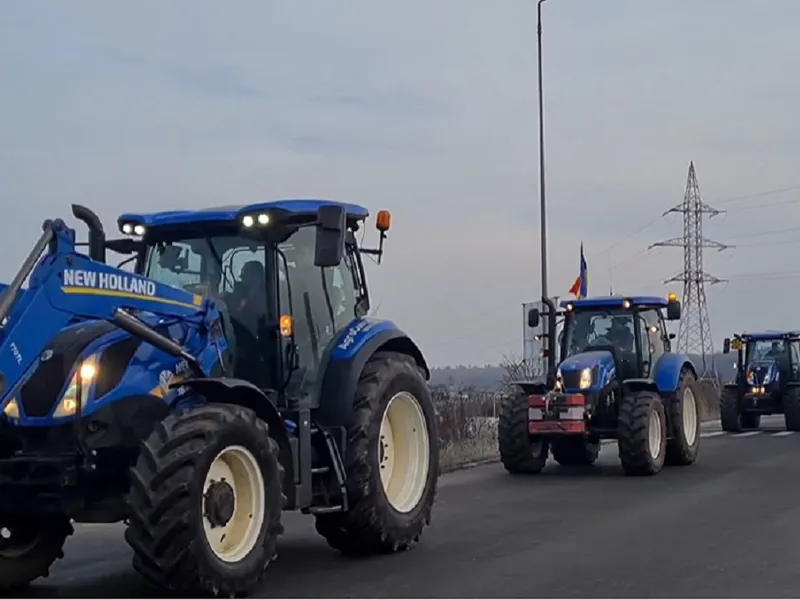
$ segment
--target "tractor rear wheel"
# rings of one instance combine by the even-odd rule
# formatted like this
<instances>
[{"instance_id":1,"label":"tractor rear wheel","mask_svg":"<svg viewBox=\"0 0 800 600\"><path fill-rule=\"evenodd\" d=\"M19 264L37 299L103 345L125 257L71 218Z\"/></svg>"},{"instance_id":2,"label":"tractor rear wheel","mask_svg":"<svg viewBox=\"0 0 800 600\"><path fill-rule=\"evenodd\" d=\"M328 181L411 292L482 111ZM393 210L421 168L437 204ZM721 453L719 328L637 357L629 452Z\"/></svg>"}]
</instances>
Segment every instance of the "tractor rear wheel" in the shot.
<instances>
[{"instance_id":1,"label":"tractor rear wheel","mask_svg":"<svg viewBox=\"0 0 800 600\"><path fill-rule=\"evenodd\" d=\"M34 521L23 521L17 518L2 519L3 525L0 525L0 591L9 592L25 586L39 578L47 577L51 566L57 560L63 557L63 546L68 536L74 532L69 519L65 517L54 519L46 519Z\"/></svg>"},{"instance_id":2,"label":"tractor rear wheel","mask_svg":"<svg viewBox=\"0 0 800 600\"><path fill-rule=\"evenodd\" d=\"M512 474L539 474L545 466L549 453L549 444L546 438L541 437L531 438L528 427L529 421L528 393L521 392L515 395L509 396L503 401L498 422L498 437L500 458L505 469Z\"/></svg>"},{"instance_id":3,"label":"tractor rear wheel","mask_svg":"<svg viewBox=\"0 0 800 600\"><path fill-rule=\"evenodd\" d=\"M783 394L783 407L785 424L787 431L800 431L800 387L791 386L786 388Z\"/></svg>"},{"instance_id":4,"label":"tractor rear wheel","mask_svg":"<svg viewBox=\"0 0 800 600\"><path fill-rule=\"evenodd\" d=\"M665 458L665 464L676 466L685 466L693 464L696 460L699 452L701 420L700 409L700 391L694 374L685 368L681 374L676 397L667 401L668 423L670 431L670 437L667 443Z\"/></svg>"},{"instance_id":5,"label":"tractor rear wheel","mask_svg":"<svg viewBox=\"0 0 800 600\"><path fill-rule=\"evenodd\" d=\"M647 390L624 394L619 406L618 421L618 440L619 456L626 475L641 476L657 474L663 467L666 453L667 427L665 409L660 397L657 393Z\"/></svg>"},{"instance_id":6,"label":"tractor rear wheel","mask_svg":"<svg viewBox=\"0 0 800 600\"><path fill-rule=\"evenodd\" d=\"M170 415L161 422L141 446L140 456L130 472L131 490L128 499L130 518L125 537L134 552L133 564L136 571L155 584L174 592L229 597L247 593L257 584L276 554L276 541L282 530L280 519L285 499L282 493L283 469L278 462L278 448L267 427L251 410L237 405L210 404Z\"/></svg>"},{"instance_id":7,"label":"tractor rear wheel","mask_svg":"<svg viewBox=\"0 0 800 600\"><path fill-rule=\"evenodd\" d=\"M430 523L439 475L438 421L434 405L424 376L412 357L398 352L377 352L368 361L360 377L354 400L354 418L347 431L347 447L343 458L347 480L348 508L346 512L316 515L316 529L332 547L347 555L372 555L406 550L419 540L425 526Z\"/></svg>"}]
</instances>

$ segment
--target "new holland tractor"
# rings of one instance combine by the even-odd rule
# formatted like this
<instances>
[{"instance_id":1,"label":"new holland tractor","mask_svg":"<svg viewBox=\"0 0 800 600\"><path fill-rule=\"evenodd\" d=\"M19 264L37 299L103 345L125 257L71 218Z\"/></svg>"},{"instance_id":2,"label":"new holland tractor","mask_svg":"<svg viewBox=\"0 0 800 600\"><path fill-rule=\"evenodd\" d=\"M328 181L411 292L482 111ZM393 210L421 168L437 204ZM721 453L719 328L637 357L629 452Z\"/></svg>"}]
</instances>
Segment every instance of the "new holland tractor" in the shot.
<instances>
[{"instance_id":1,"label":"new holland tractor","mask_svg":"<svg viewBox=\"0 0 800 600\"><path fill-rule=\"evenodd\" d=\"M735 380L723 387L720 397L720 413L722 430L730 432L740 432L747 429L758 429L762 415L783 414L787 431L800 431L800 332L790 331L771 331L758 333L744 333L724 340L723 351L726 355L733 349L737 351L736 374Z\"/></svg>"},{"instance_id":2,"label":"new holland tractor","mask_svg":"<svg viewBox=\"0 0 800 600\"><path fill-rule=\"evenodd\" d=\"M589 466L597 460L602 439L617 439L619 455L625 474L639 476L657 474L664 465L690 465L697 459L700 436L699 393L695 369L689 357L671 352L673 334L667 333L665 321L680 319L680 303L673 294L666 300L656 297L601 297L562 302L560 312L550 299L543 298L547 321L545 353L548 365L545 381L516 381L519 392L510 396L502 408L499 421L499 449L503 465L511 474L535 474L542 471L550 454L562 466ZM534 307L528 314L528 325L534 328L539 326L542 313ZM557 342L557 317L563 317L563 328Z\"/></svg>"},{"instance_id":3,"label":"new holland tractor","mask_svg":"<svg viewBox=\"0 0 800 600\"><path fill-rule=\"evenodd\" d=\"M383 554L410 548L430 521L439 471L437 420L427 385L428 367L417 345L391 321L367 318L369 303L362 254L381 256L391 215L381 210L375 218L381 241L377 249L359 248L355 235L369 214L362 206L325 201L285 200L239 207L122 215L117 222L124 238L107 241L99 218L83 206L73 206L73 214L89 226L88 254L76 251L75 231L59 219L44 222L42 235L0 299L0 588L8 590L47 575L76 523L124 522L136 571L164 589L184 594L234 596L252 591L275 556L283 510L299 510L314 516L317 530L332 547L347 555ZM129 271L106 264L106 249L129 255L136 265Z\"/></svg>"}]
</instances>

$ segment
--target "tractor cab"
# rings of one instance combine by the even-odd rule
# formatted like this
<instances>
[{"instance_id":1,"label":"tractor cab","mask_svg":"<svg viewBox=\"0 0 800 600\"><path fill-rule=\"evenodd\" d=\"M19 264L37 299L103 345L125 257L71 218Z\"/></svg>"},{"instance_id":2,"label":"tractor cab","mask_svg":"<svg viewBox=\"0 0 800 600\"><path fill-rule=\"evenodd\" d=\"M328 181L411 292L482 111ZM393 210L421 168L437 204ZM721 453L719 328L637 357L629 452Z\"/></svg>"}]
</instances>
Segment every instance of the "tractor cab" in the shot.
<instances>
[{"instance_id":1,"label":"tractor cab","mask_svg":"<svg viewBox=\"0 0 800 600\"><path fill-rule=\"evenodd\" d=\"M736 382L755 393L766 394L779 393L782 386L789 382L800 380L800 333L791 331L772 331L766 332L735 335L733 339L725 338L722 351L727 354L733 349L738 352Z\"/></svg>"},{"instance_id":2,"label":"tractor cab","mask_svg":"<svg viewBox=\"0 0 800 600\"><path fill-rule=\"evenodd\" d=\"M556 374L557 383L566 390L598 390L613 379L623 381L628 379L651 378L653 368L661 356L671 352L671 341L675 335L667 333L665 321L680 318L680 302L671 294L667 300L655 297L601 297L562 302L557 316L563 316L563 327L558 339L557 355L561 359ZM529 315L529 324L538 324L540 316L534 308ZM553 356L552 365L557 364L556 352L552 352Z\"/></svg>"},{"instance_id":3,"label":"tractor cab","mask_svg":"<svg viewBox=\"0 0 800 600\"><path fill-rule=\"evenodd\" d=\"M368 215L367 209L353 204L336 204L315 200L286 200L259 204L192 211L173 211L150 214L122 214L117 221L121 232L132 239L136 260L135 271L145 277L213 299L221 314L230 350L227 360L233 376L249 381L262 389L280 390L290 397L312 399L322 359L330 343L355 319L367 315L369 304L361 253L381 254L390 214L380 211L376 222L382 238L379 250L358 249L355 233Z\"/></svg>"}]
</instances>

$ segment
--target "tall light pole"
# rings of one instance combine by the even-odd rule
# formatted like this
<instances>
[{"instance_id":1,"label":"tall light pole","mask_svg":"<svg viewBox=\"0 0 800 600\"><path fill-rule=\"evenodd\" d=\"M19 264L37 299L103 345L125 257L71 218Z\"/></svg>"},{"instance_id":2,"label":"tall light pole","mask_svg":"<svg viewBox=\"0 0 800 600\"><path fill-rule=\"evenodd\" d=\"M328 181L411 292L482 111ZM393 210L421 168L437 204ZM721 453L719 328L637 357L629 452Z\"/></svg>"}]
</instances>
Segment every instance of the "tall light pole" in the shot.
<instances>
[{"instance_id":1,"label":"tall light pole","mask_svg":"<svg viewBox=\"0 0 800 600\"><path fill-rule=\"evenodd\" d=\"M537 5L538 66L538 92L539 114L539 165L540 199L541 247L541 293L542 297L548 297L548 273L546 211L545 162L544 135L543 83L542 54L542 5L546 0L538 0Z\"/></svg>"}]
</instances>

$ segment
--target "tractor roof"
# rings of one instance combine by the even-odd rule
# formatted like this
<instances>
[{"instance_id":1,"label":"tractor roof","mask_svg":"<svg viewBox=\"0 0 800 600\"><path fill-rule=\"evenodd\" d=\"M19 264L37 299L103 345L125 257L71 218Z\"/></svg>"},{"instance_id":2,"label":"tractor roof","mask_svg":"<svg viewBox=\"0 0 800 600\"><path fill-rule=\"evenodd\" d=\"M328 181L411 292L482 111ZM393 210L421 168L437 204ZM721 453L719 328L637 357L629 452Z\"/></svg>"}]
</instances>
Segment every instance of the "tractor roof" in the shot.
<instances>
[{"instance_id":1,"label":"tractor roof","mask_svg":"<svg viewBox=\"0 0 800 600\"><path fill-rule=\"evenodd\" d=\"M634 306L661 307L666 307L668 303L665 298L650 296L605 296L601 297L587 298L576 300L567 300L560 303L561 308L565 308L569 305L578 310L583 309L605 308L609 309L618 308L624 308L623 304L626 300Z\"/></svg>"},{"instance_id":2,"label":"tractor roof","mask_svg":"<svg viewBox=\"0 0 800 600\"><path fill-rule=\"evenodd\" d=\"M761 340L766 341L783 339L788 337L793 338L800 337L800 332L791 330L784 331L772 330L774 331L769 331L749 333L744 333L740 336L745 339L756 341Z\"/></svg>"},{"instance_id":3,"label":"tractor roof","mask_svg":"<svg viewBox=\"0 0 800 600\"><path fill-rule=\"evenodd\" d=\"M241 205L214 207L195 210L175 210L150 213L124 213L118 219L119 223L127 222L140 223L148 227L153 227L188 224L200 222L214 222L235 221L246 214L272 210L285 211L294 215L314 217L321 205L339 204L345 208L348 222L365 220L369 215L369 211L364 207L359 205L321 199L286 199L273 201Z\"/></svg>"}]
</instances>

